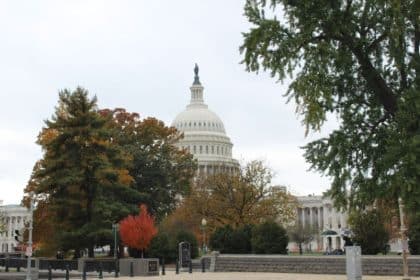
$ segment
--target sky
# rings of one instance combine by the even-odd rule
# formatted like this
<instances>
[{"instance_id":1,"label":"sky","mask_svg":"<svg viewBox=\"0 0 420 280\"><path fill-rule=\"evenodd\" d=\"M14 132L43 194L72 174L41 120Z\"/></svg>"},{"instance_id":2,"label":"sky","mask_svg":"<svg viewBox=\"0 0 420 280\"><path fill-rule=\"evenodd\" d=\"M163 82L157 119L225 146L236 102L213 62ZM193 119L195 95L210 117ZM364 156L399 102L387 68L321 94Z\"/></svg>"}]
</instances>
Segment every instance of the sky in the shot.
<instances>
[{"instance_id":1,"label":"sky","mask_svg":"<svg viewBox=\"0 0 420 280\"><path fill-rule=\"evenodd\" d=\"M42 151L35 141L46 119L51 118L58 99L58 91L65 88L72 89L81 86L89 90L91 96L97 95L99 108L124 108L131 112L137 112L143 117L153 116L170 125L175 116L185 108L190 98L189 88L193 81L193 67L196 62L200 68L200 80L204 87L204 98L210 109L218 114L223 121L228 135L233 143L233 154L242 164L254 159L263 160L276 173L272 183L285 185L296 195L320 194L329 187L330 179L308 170L310 165L304 161L302 146L315 139L327 135L336 125L335 120L328 121L320 133L312 133L307 137L293 103L286 104L285 94L290 81L278 82L267 73L251 73L246 71L239 48L243 40L242 33L248 31L250 26L243 14L244 0L185 0L171 1L119 0L111 1L103 0L41 1L2 0L0 4L0 197L4 204L20 203L34 163L42 157Z\"/></svg>"}]
</instances>

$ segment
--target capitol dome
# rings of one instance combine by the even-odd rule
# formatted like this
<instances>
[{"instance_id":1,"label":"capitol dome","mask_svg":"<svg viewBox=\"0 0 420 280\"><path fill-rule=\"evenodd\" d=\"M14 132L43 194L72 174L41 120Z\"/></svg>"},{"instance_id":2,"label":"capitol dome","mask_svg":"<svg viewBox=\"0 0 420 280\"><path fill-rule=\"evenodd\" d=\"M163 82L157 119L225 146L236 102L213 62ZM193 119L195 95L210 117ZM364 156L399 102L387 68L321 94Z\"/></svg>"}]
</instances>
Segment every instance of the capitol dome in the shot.
<instances>
[{"instance_id":1,"label":"capitol dome","mask_svg":"<svg viewBox=\"0 0 420 280\"><path fill-rule=\"evenodd\" d=\"M184 134L184 138L177 143L177 147L187 149L197 159L198 165L198 174L211 174L219 172L233 172L239 168L238 161L232 158L232 149L233 145L226 133L222 120L213 111L209 110L207 105L204 103L203 94L204 87L200 84L198 73L198 66L196 65L194 69L195 75L193 84L190 88L191 92L191 99L185 110L178 114L172 123L172 125Z\"/></svg>"}]
</instances>

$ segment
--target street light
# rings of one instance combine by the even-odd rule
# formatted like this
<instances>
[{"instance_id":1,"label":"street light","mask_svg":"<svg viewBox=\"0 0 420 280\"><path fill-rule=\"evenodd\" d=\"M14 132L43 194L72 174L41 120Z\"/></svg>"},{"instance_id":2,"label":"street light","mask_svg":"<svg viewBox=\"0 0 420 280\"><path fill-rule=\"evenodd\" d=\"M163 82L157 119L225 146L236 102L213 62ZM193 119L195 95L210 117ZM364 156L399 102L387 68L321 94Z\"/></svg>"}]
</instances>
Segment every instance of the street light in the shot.
<instances>
[{"instance_id":1,"label":"street light","mask_svg":"<svg viewBox=\"0 0 420 280\"><path fill-rule=\"evenodd\" d=\"M408 269L407 252L408 248L406 231L407 229L405 225L404 208L403 200L400 197L398 200L399 207L400 221L400 226L401 242L402 248L403 268L403 280L410 280L409 276L408 275Z\"/></svg>"},{"instance_id":2,"label":"street light","mask_svg":"<svg viewBox=\"0 0 420 280\"><path fill-rule=\"evenodd\" d=\"M31 280L31 266L32 246L32 240L33 220L34 200L34 192L30 192L30 205L29 212L30 210L29 225L29 234L26 251L27 259L27 265L26 280Z\"/></svg>"},{"instance_id":3,"label":"street light","mask_svg":"<svg viewBox=\"0 0 420 280\"><path fill-rule=\"evenodd\" d=\"M207 224L207 222L205 218L204 218L201 220L201 224L203 232L203 246L202 244L203 248L202 247L203 256L206 252L206 243L205 228Z\"/></svg>"},{"instance_id":4,"label":"street light","mask_svg":"<svg viewBox=\"0 0 420 280\"><path fill-rule=\"evenodd\" d=\"M112 228L114 233L114 259L117 259L117 233L119 229L119 225L117 222L116 224L112 224Z\"/></svg>"}]
</instances>

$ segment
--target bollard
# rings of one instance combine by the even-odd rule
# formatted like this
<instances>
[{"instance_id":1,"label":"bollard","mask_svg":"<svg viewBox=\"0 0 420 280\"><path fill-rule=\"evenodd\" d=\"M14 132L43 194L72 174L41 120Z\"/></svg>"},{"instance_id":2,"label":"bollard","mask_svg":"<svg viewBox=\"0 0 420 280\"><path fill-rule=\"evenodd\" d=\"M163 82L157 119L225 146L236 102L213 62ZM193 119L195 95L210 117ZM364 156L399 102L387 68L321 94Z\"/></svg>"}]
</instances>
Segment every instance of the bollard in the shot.
<instances>
[{"instance_id":1,"label":"bollard","mask_svg":"<svg viewBox=\"0 0 420 280\"><path fill-rule=\"evenodd\" d=\"M201 260L202 271L204 274L205 270L205 262L203 257Z\"/></svg>"},{"instance_id":2,"label":"bollard","mask_svg":"<svg viewBox=\"0 0 420 280\"><path fill-rule=\"evenodd\" d=\"M130 277L134 277L134 271L133 262L130 262Z\"/></svg>"},{"instance_id":3,"label":"bollard","mask_svg":"<svg viewBox=\"0 0 420 280\"><path fill-rule=\"evenodd\" d=\"M99 274L98 278L101 279L103 279L103 269L102 262L99 262Z\"/></svg>"},{"instance_id":4,"label":"bollard","mask_svg":"<svg viewBox=\"0 0 420 280\"><path fill-rule=\"evenodd\" d=\"M116 259L115 264L115 278L118 278L119 277L118 272L119 269L118 264L119 264L118 259Z\"/></svg>"},{"instance_id":5,"label":"bollard","mask_svg":"<svg viewBox=\"0 0 420 280\"><path fill-rule=\"evenodd\" d=\"M48 280L52 280L52 268L50 264L48 266Z\"/></svg>"},{"instance_id":6,"label":"bollard","mask_svg":"<svg viewBox=\"0 0 420 280\"><path fill-rule=\"evenodd\" d=\"M5 272L9 272L9 258L6 258L5 261Z\"/></svg>"},{"instance_id":7,"label":"bollard","mask_svg":"<svg viewBox=\"0 0 420 280\"><path fill-rule=\"evenodd\" d=\"M163 257L162 260L162 275L163 275L167 274L165 272L165 261Z\"/></svg>"},{"instance_id":8,"label":"bollard","mask_svg":"<svg viewBox=\"0 0 420 280\"><path fill-rule=\"evenodd\" d=\"M17 267L17 272L20 272L20 263L18 260Z\"/></svg>"},{"instance_id":9,"label":"bollard","mask_svg":"<svg viewBox=\"0 0 420 280\"><path fill-rule=\"evenodd\" d=\"M176 263L176 274L179 274L179 262L177 258Z\"/></svg>"},{"instance_id":10,"label":"bollard","mask_svg":"<svg viewBox=\"0 0 420 280\"><path fill-rule=\"evenodd\" d=\"M82 276L82 280L86 280L87 278L86 272L87 268L86 266L86 262L84 262Z\"/></svg>"},{"instance_id":11,"label":"bollard","mask_svg":"<svg viewBox=\"0 0 420 280\"><path fill-rule=\"evenodd\" d=\"M65 278L67 280L69 280L69 266L67 263L65 267L66 271Z\"/></svg>"},{"instance_id":12,"label":"bollard","mask_svg":"<svg viewBox=\"0 0 420 280\"><path fill-rule=\"evenodd\" d=\"M189 273L192 273L192 260L190 260L189 263Z\"/></svg>"}]
</instances>

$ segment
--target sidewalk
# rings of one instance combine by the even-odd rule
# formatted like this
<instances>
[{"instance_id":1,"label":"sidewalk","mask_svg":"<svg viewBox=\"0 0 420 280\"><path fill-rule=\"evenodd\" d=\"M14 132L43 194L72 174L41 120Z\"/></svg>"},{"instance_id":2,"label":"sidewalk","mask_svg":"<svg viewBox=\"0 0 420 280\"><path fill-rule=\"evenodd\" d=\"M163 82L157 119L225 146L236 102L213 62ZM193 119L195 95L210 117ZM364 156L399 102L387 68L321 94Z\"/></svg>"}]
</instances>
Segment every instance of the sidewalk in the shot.
<instances>
[{"instance_id":1,"label":"sidewalk","mask_svg":"<svg viewBox=\"0 0 420 280\"><path fill-rule=\"evenodd\" d=\"M105 280L109 280L113 279L118 280L157 280L229 280L347 280L346 275L327 275L305 274L294 274L272 273L263 273L241 272L204 272L206 273L198 272L194 272L191 274L183 272L183 273L176 275L174 271L167 271L166 275L162 276L146 277L121 277L117 278L109 277L104 278ZM363 280L401 280L403 276L362 276ZM410 280L420 280L420 277L411 277ZM96 278L88 278L91 279L98 279Z\"/></svg>"}]
</instances>

